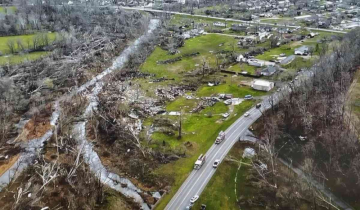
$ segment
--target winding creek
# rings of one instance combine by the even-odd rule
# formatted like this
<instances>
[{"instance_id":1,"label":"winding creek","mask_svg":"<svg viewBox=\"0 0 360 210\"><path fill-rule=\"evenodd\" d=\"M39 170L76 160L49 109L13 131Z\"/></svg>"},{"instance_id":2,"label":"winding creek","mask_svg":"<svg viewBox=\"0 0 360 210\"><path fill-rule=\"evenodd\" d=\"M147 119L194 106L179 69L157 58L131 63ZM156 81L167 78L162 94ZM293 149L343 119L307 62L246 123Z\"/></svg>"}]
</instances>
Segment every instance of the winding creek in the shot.
<instances>
[{"instance_id":1,"label":"winding creek","mask_svg":"<svg viewBox=\"0 0 360 210\"><path fill-rule=\"evenodd\" d=\"M86 127L87 119L74 125L73 130L74 135L78 143L78 148L82 150L85 161L89 166L92 171L101 181L103 183L126 196L134 199L145 210L151 207L146 203L144 201L140 195L141 190L136 187L130 180L108 171L102 163L97 153L93 150L93 146L86 138ZM130 55L140 50L140 44L144 42L153 32L157 27L160 21L156 19L152 19L149 24L148 31L143 35L137 39L118 56L113 62L112 66L108 68L92 79L73 91L68 95L66 97L70 97L84 91L91 86L95 86L93 88L86 96L89 100L89 104L86 108L83 114L84 119L92 114L92 111L97 108L97 96L102 90L104 83L101 81L103 77L115 71L121 70L127 62ZM36 152L42 149L44 143L50 139L54 132L61 110L58 103L65 97L61 98L54 102L53 111L50 121L52 128L39 138L30 140L28 144L23 145L25 152L21 153L19 158L17 160L5 173L0 176L0 191L6 186L8 185L13 178L27 167L36 157ZM153 197L159 199L160 195L158 192L152 192Z\"/></svg>"}]
</instances>

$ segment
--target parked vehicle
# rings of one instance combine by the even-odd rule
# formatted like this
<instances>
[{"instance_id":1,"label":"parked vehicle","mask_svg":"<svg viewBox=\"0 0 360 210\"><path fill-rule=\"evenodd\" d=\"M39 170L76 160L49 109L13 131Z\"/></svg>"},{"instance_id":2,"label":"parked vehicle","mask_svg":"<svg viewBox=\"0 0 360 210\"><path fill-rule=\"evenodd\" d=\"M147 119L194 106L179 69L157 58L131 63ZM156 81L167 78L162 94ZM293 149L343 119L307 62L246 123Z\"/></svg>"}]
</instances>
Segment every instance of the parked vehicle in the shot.
<instances>
[{"instance_id":1,"label":"parked vehicle","mask_svg":"<svg viewBox=\"0 0 360 210\"><path fill-rule=\"evenodd\" d=\"M225 132L221 131L220 132L218 136L215 141L215 144L220 144L224 139L225 141Z\"/></svg>"},{"instance_id":2,"label":"parked vehicle","mask_svg":"<svg viewBox=\"0 0 360 210\"><path fill-rule=\"evenodd\" d=\"M244 99L245 98L247 100L253 99L252 95L245 95Z\"/></svg>"},{"instance_id":3,"label":"parked vehicle","mask_svg":"<svg viewBox=\"0 0 360 210\"><path fill-rule=\"evenodd\" d=\"M257 103L259 104L256 104L256 108L259 109L261 107L261 103Z\"/></svg>"},{"instance_id":4,"label":"parked vehicle","mask_svg":"<svg viewBox=\"0 0 360 210\"><path fill-rule=\"evenodd\" d=\"M220 160L218 159L216 159L213 164L213 168L217 168L220 162Z\"/></svg>"},{"instance_id":5,"label":"parked vehicle","mask_svg":"<svg viewBox=\"0 0 360 210\"><path fill-rule=\"evenodd\" d=\"M225 113L221 115L224 117L225 118L229 117L229 113Z\"/></svg>"},{"instance_id":6,"label":"parked vehicle","mask_svg":"<svg viewBox=\"0 0 360 210\"><path fill-rule=\"evenodd\" d=\"M199 196L197 195L193 196L190 200L190 203L193 204L198 200Z\"/></svg>"},{"instance_id":7,"label":"parked vehicle","mask_svg":"<svg viewBox=\"0 0 360 210\"><path fill-rule=\"evenodd\" d=\"M245 112L244 116L246 117L250 116L250 113L249 112Z\"/></svg>"},{"instance_id":8,"label":"parked vehicle","mask_svg":"<svg viewBox=\"0 0 360 210\"><path fill-rule=\"evenodd\" d=\"M194 168L195 169L197 170L201 168L201 166L205 163L206 157L205 155L201 154L197 160L196 160Z\"/></svg>"}]
</instances>

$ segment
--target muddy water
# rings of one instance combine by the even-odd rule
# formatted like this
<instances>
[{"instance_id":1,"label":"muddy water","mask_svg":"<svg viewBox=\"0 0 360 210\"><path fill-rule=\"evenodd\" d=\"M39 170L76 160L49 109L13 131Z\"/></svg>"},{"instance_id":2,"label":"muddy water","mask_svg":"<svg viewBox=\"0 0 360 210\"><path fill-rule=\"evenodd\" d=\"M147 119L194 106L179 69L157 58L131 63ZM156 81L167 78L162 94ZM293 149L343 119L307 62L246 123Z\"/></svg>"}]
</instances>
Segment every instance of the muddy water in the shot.
<instances>
[{"instance_id":1,"label":"muddy water","mask_svg":"<svg viewBox=\"0 0 360 210\"><path fill-rule=\"evenodd\" d=\"M143 209L149 209L149 207L143 200L139 194L142 191L136 187L130 180L120 177L116 174L107 171L107 169L103 166L99 157L93 149L93 145L86 140L86 132L85 134L86 121L76 123L73 130L77 137L78 143L84 154L86 162L89 164L90 168L103 183L125 195L132 198L141 205ZM95 86L87 96L90 102L83 115L86 117L90 115L92 111L97 108L97 94L101 91L104 84L101 81L102 78L116 70L120 70L125 64L132 53L136 53L139 49L139 45L145 41L157 27L159 23L159 20L154 19L150 21L147 33L138 38L138 39L122 52L120 56L116 58L111 67L105 70L94 78L73 91L70 95L65 96L55 102L54 109L50 122L52 126L55 126L58 120L60 113L59 101L66 98L82 92L91 86ZM44 142L50 139L55 129L51 129L42 136L41 138L30 140L28 144L24 146L26 152L22 153L20 157L13 166L0 177L0 190L8 184L16 175L27 167L36 156L36 152L38 149L42 149ZM158 196L159 193L155 192L154 195ZM122 184L127 187L122 187Z\"/></svg>"},{"instance_id":2,"label":"muddy water","mask_svg":"<svg viewBox=\"0 0 360 210\"><path fill-rule=\"evenodd\" d=\"M3 187L7 186L14 177L16 175L23 171L28 165L28 164L32 162L36 156L36 151L40 149L42 149L44 142L45 142L50 139L53 134L54 129L51 129L45 133L42 137L35 139L30 140L29 143L28 143L21 146L25 149L25 152L21 153L19 158L18 159L4 174L0 176L0 191L1 191ZM59 102L57 100L54 105L54 111L52 114L50 121L51 126L54 127L56 124L60 114Z\"/></svg>"}]
</instances>

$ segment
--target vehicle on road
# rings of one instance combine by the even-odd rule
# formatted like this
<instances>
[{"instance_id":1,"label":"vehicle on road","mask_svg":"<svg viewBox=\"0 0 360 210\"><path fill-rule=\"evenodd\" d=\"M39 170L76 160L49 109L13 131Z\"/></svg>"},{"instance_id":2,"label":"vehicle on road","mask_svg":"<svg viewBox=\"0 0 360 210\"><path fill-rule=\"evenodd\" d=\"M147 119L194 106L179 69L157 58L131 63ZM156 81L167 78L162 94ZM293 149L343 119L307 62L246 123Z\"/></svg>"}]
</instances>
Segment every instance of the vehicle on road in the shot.
<instances>
[{"instance_id":1,"label":"vehicle on road","mask_svg":"<svg viewBox=\"0 0 360 210\"><path fill-rule=\"evenodd\" d=\"M216 159L213 164L213 168L217 168L220 162L220 160L218 159Z\"/></svg>"},{"instance_id":2,"label":"vehicle on road","mask_svg":"<svg viewBox=\"0 0 360 210\"><path fill-rule=\"evenodd\" d=\"M256 104L256 108L259 109L261 107L261 103L257 103L259 104Z\"/></svg>"},{"instance_id":3,"label":"vehicle on road","mask_svg":"<svg viewBox=\"0 0 360 210\"><path fill-rule=\"evenodd\" d=\"M205 155L201 154L197 160L196 160L194 168L195 169L197 170L201 168L201 166L205 163L206 157Z\"/></svg>"},{"instance_id":4,"label":"vehicle on road","mask_svg":"<svg viewBox=\"0 0 360 210\"><path fill-rule=\"evenodd\" d=\"M221 131L220 132L218 136L215 141L215 144L220 144L224 139L225 141L225 132Z\"/></svg>"},{"instance_id":5,"label":"vehicle on road","mask_svg":"<svg viewBox=\"0 0 360 210\"><path fill-rule=\"evenodd\" d=\"M249 112L245 112L244 116L246 117L250 116L250 113Z\"/></svg>"},{"instance_id":6,"label":"vehicle on road","mask_svg":"<svg viewBox=\"0 0 360 210\"><path fill-rule=\"evenodd\" d=\"M198 200L199 196L197 195L193 196L190 200L190 203L193 204Z\"/></svg>"},{"instance_id":7,"label":"vehicle on road","mask_svg":"<svg viewBox=\"0 0 360 210\"><path fill-rule=\"evenodd\" d=\"M249 100L253 99L253 96L251 95L245 95L244 99Z\"/></svg>"},{"instance_id":8,"label":"vehicle on road","mask_svg":"<svg viewBox=\"0 0 360 210\"><path fill-rule=\"evenodd\" d=\"M185 207L185 210L189 210L193 208L191 207L193 206L189 205Z\"/></svg>"}]
</instances>

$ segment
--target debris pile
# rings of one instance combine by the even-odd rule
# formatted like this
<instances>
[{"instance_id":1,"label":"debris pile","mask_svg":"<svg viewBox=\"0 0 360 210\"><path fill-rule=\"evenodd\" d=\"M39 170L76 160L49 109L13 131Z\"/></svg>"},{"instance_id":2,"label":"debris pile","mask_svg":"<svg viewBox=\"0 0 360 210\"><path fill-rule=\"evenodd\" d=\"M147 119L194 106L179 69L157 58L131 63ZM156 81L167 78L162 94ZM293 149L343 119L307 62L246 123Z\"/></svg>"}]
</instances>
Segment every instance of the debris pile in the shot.
<instances>
[{"instance_id":1,"label":"debris pile","mask_svg":"<svg viewBox=\"0 0 360 210\"><path fill-rule=\"evenodd\" d=\"M209 106L211 107L215 105L220 99L216 97L204 97L206 98L201 98L201 100L198 104L191 112L193 113L197 113Z\"/></svg>"},{"instance_id":2,"label":"debris pile","mask_svg":"<svg viewBox=\"0 0 360 210\"><path fill-rule=\"evenodd\" d=\"M157 88L156 91L156 95L161 98L166 100L173 101L177 96L181 96L185 94L188 91L195 91L196 89L195 87L186 85L182 85L184 86L175 86L167 88Z\"/></svg>"}]
</instances>

